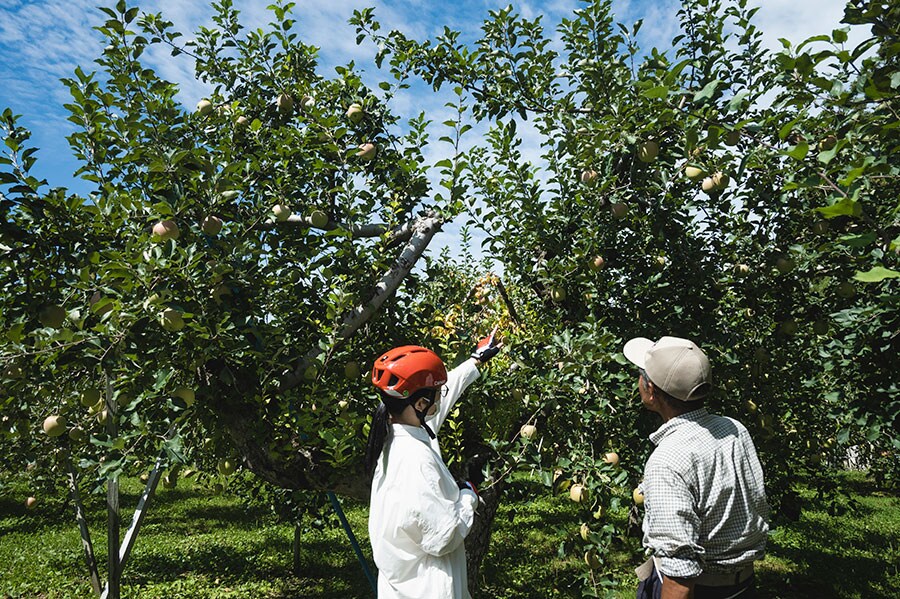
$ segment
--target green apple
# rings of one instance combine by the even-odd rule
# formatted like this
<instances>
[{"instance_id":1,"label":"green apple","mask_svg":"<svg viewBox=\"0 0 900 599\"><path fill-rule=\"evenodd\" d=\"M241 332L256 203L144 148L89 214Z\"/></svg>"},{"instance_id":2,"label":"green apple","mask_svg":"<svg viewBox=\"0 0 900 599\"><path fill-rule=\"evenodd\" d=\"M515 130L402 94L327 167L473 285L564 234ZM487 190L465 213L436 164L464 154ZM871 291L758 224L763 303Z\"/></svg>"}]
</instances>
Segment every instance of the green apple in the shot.
<instances>
[{"instance_id":1,"label":"green apple","mask_svg":"<svg viewBox=\"0 0 900 599\"><path fill-rule=\"evenodd\" d=\"M272 211L277 221L283 222L289 219L292 214L292 210L287 206L283 204L277 204L272 207Z\"/></svg>"},{"instance_id":2,"label":"green apple","mask_svg":"<svg viewBox=\"0 0 900 599\"><path fill-rule=\"evenodd\" d=\"M600 255L594 257L591 261L589 265L591 270L596 272L602 269L605 265L605 259Z\"/></svg>"},{"instance_id":3,"label":"green apple","mask_svg":"<svg viewBox=\"0 0 900 599\"><path fill-rule=\"evenodd\" d=\"M525 393L520 389L517 388L512 390L512 397L515 401L520 402L524 401Z\"/></svg>"},{"instance_id":4,"label":"green apple","mask_svg":"<svg viewBox=\"0 0 900 599\"><path fill-rule=\"evenodd\" d=\"M355 103L350 105L346 112L346 117L355 125L359 124L363 119L365 115L363 108L360 104Z\"/></svg>"},{"instance_id":5,"label":"green apple","mask_svg":"<svg viewBox=\"0 0 900 599\"><path fill-rule=\"evenodd\" d=\"M813 332L817 335L821 336L826 335L829 331L830 326L828 320L821 319L814 322L813 327Z\"/></svg>"},{"instance_id":6,"label":"green apple","mask_svg":"<svg viewBox=\"0 0 900 599\"><path fill-rule=\"evenodd\" d=\"M3 368L2 373L2 378L8 379L12 380L21 378L23 374L22 368L16 364L10 363Z\"/></svg>"},{"instance_id":7,"label":"green apple","mask_svg":"<svg viewBox=\"0 0 900 599\"><path fill-rule=\"evenodd\" d=\"M687 178L691 180L695 180L700 178L705 175L705 171L695 166L689 166L691 165L685 167L684 171Z\"/></svg>"},{"instance_id":8,"label":"green apple","mask_svg":"<svg viewBox=\"0 0 900 599\"><path fill-rule=\"evenodd\" d=\"M344 374L347 379L351 380L355 380L359 379L361 372L359 365L356 361L350 361L345 364L344 369Z\"/></svg>"},{"instance_id":9,"label":"green apple","mask_svg":"<svg viewBox=\"0 0 900 599\"><path fill-rule=\"evenodd\" d=\"M249 120L246 116L242 115L241 115L236 118L235 122L236 126L240 127L244 127L249 124Z\"/></svg>"},{"instance_id":10,"label":"green apple","mask_svg":"<svg viewBox=\"0 0 900 599\"><path fill-rule=\"evenodd\" d=\"M42 426L44 432L50 437L58 437L65 433L67 421L65 417L57 414L54 414L44 419Z\"/></svg>"},{"instance_id":11,"label":"green apple","mask_svg":"<svg viewBox=\"0 0 900 599\"><path fill-rule=\"evenodd\" d=\"M749 274L750 270L749 266L743 263L739 263L734 265L734 274L736 278L741 278L745 277Z\"/></svg>"},{"instance_id":12,"label":"green apple","mask_svg":"<svg viewBox=\"0 0 900 599\"><path fill-rule=\"evenodd\" d=\"M324 211L316 209L312 211L309 218L311 223L313 227L320 229L324 229L328 225L329 219L327 215Z\"/></svg>"},{"instance_id":13,"label":"green apple","mask_svg":"<svg viewBox=\"0 0 900 599\"><path fill-rule=\"evenodd\" d=\"M217 465L218 472L223 475L227 476L233 474L236 469L236 465L233 460L227 459L220 459Z\"/></svg>"},{"instance_id":14,"label":"green apple","mask_svg":"<svg viewBox=\"0 0 900 599\"><path fill-rule=\"evenodd\" d=\"M615 466L619 464L619 455L615 452L607 452L604 457L604 462L611 465Z\"/></svg>"},{"instance_id":15,"label":"green apple","mask_svg":"<svg viewBox=\"0 0 900 599\"><path fill-rule=\"evenodd\" d=\"M232 294L231 290L228 285L221 283L215 287L211 293L211 297L216 303L220 303L227 297L231 296Z\"/></svg>"},{"instance_id":16,"label":"green apple","mask_svg":"<svg viewBox=\"0 0 900 599\"><path fill-rule=\"evenodd\" d=\"M66 316L66 312L63 307L56 305L50 305L42 308L39 313L38 318L43 327L58 329L60 329L65 320Z\"/></svg>"},{"instance_id":17,"label":"green apple","mask_svg":"<svg viewBox=\"0 0 900 599\"><path fill-rule=\"evenodd\" d=\"M838 140L835 135L828 135L819 142L819 149L822 151L828 151L832 149L836 146Z\"/></svg>"},{"instance_id":18,"label":"green apple","mask_svg":"<svg viewBox=\"0 0 900 599\"><path fill-rule=\"evenodd\" d=\"M364 161L370 161L374 159L377 153L378 149L376 144L372 143L365 143L360 145L358 150L356 154L357 157Z\"/></svg>"},{"instance_id":19,"label":"green apple","mask_svg":"<svg viewBox=\"0 0 900 599\"><path fill-rule=\"evenodd\" d=\"M193 405L195 401L195 392L193 389L186 387L177 387L173 393L173 396L177 397L183 400L185 404L189 407Z\"/></svg>"},{"instance_id":20,"label":"green apple","mask_svg":"<svg viewBox=\"0 0 900 599\"><path fill-rule=\"evenodd\" d=\"M812 231L817 235L824 235L828 233L830 226L828 220L817 220L812 226Z\"/></svg>"},{"instance_id":21,"label":"green apple","mask_svg":"<svg viewBox=\"0 0 900 599\"><path fill-rule=\"evenodd\" d=\"M289 114L293 112L294 103L292 97L285 93L281 93L276 102L278 112L285 114Z\"/></svg>"},{"instance_id":22,"label":"green apple","mask_svg":"<svg viewBox=\"0 0 900 599\"><path fill-rule=\"evenodd\" d=\"M172 308L166 308L160 313L158 318L160 323L164 330L171 332L176 332L181 330L184 326L184 321L179 311Z\"/></svg>"},{"instance_id":23,"label":"green apple","mask_svg":"<svg viewBox=\"0 0 900 599\"><path fill-rule=\"evenodd\" d=\"M595 549L591 549L586 552L584 556L584 560L590 569L595 570L599 569L602 565L598 554Z\"/></svg>"},{"instance_id":24,"label":"green apple","mask_svg":"<svg viewBox=\"0 0 900 599\"><path fill-rule=\"evenodd\" d=\"M644 504L645 498L639 487L636 487L633 491L632 496L633 500L636 505L641 506Z\"/></svg>"},{"instance_id":25,"label":"green apple","mask_svg":"<svg viewBox=\"0 0 900 599\"><path fill-rule=\"evenodd\" d=\"M160 221L153 226L152 231L153 235L157 237L161 241L165 241L170 239L174 240L179 238L180 234L180 231L175 221L168 219Z\"/></svg>"},{"instance_id":26,"label":"green apple","mask_svg":"<svg viewBox=\"0 0 900 599\"><path fill-rule=\"evenodd\" d=\"M580 503L587 502L588 496L588 490L581 484L571 484L571 486L569 489L569 494L570 498L573 502Z\"/></svg>"},{"instance_id":27,"label":"green apple","mask_svg":"<svg viewBox=\"0 0 900 599\"><path fill-rule=\"evenodd\" d=\"M645 142L639 147L638 154L638 158L641 162L646 163L652 162L656 159L659 152L659 144L655 141L651 140Z\"/></svg>"},{"instance_id":28,"label":"green apple","mask_svg":"<svg viewBox=\"0 0 900 599\"><path fill-rule=\"evenodd\" d=\"M204 99L199 101L197 105L197 111L200 116L205 116L211 113L213 109L213 105L208 99Z\"/></svg>"},{"instance_id":29,"label":"green apple","mask_svg":"<svg viewBox=\"0 0 900 599\"><path fill-rule=\"evenodd\" d=\"M520 435L524 438L529 439L533 437L538 429L534 425L528 424L524 424L520 429Z\"/></svg>"},{"instance_id":30,"label":"green apple","mask_svg":"<svg viewBox=\"0 0 900 599\"><path fill-rule=\"evenodd\" d=\"M786 336L793 336L797 334L798 330L798 326L795 320L790 319L781 323L779 328L780 332Z\"/></svg>"},{"instance_id":31,"label":"green apple","mask_svg":"<svg viewBox=\"0 0 900 599\"><path fill-rule=\"evenodd\" d=\"M776 267L779 272L783 274L786 274L792 271L795 267L795 261L791 258L781 256L776 261Z\"/></svg>"},{"instance_id":32,"label":"green apple","mask_svg":"<svg viewBox=\"0 0 900 599\"><path fill-rule=\"evenodd\" d=\"M566 300L567 294L566 289L559 287L561 288L555 288L551 289L551 298L555 303L560 303Z\"/></svg>"},{"instance_id":33,"label":"green apple","mask_svg":"<svg viewBox=\"0 0 900 599\"><path fill-rule=\"evenodd\" d=\"M582 172L580 176L581 182L590 187L595 185L598 178L598 173L591 169L589 169Z\"/></svg>"},{"instance_id":34,"label":"green apple","mask_svg":"<svg viewBox=\"0 0 900 599\"><path fill-rule=\"evenodd\" d=\"M68 435L69 439L74 442L79 442L83 441L86 437L86 433L82 428L78 427L74 427L68 430Z\"/></svg>"},{"instance_id":35,"label":"green apple","mask_svg":"<svg viewBox=\"0 0 900 599\"><path fill-rule=\"evenodd\" d=\"M310 365L305 369L303 377L307 380L315 380L318 374L318 369L316 365Z\"/></svg>"},{"instance_id":36,"label":"green apple","mask_svg":"<svg viewBox=\"0 0 900 599\"><path fill-rule=\"evenodd\" d=\"M201 222L201 229L204 234L211 236L217 236L223 227L223 220L214 215L207 215Z\"/></svg>"},{"instance_id":37,"label":"green apple","mask_svg":"<svg viewBox=\"0 0 900 599\"><path fill-rule=\"evenodd\" d=\"M628 207L625 203L615 202L610 205L611 213L613 217L620 220L624 218L628 213Z\"/></svg>"},{"instance_id":38,"label":"green apple","mask_svg":"<svg viewBox=\"0 0 900 599\"><path fill-rule=\"evenodd\" d=\"M26 509L33 509L36 505L38 501L35 497L31 496L30 496L26 499L25 503Z\"/></svg>"},{"instance_id":39,"label":"green apple","mask_svg":"<svg viewBox=\"0 0 900 599\"><path fill-rule=\"evenodd\" d=\"M839 284L836 291L838 296L842 298L848 299L854 297L856 293L855 287L852 283L848 281L844 281Z\"/></svg>"},{"instance_id":40,"label":"green apple","mask_svg":"<svg viewBox=\"0 0 900 599\"><path fill-rule=\"evenodd\" d=\"M740 130L733 130L727 132L725 136L724 141L725 145L730 146L735 146L739 143L741 136Z\"/></svg>"},{"instance_id":41,"label":"green apple","mask_svg":"<svg viewBox=\"0 0 900 599\"><path fill-rule=\"evenodd\" d=\"M586 541L588 540L591 530L587 523L582 523L580 530L580 535L583 540Z\"/></svg>"},{"instance_id":42,"label":"green apple","mask_svg":"<svg viewBox=\"0 0 900 599\"><path fill-rule=\"evenodd\" d=\"M85 389L80 392L79 397L79 401L82 406L89 408L97 404L101 398L101 391L98 389Z\"/></svg>"}]
</instances>

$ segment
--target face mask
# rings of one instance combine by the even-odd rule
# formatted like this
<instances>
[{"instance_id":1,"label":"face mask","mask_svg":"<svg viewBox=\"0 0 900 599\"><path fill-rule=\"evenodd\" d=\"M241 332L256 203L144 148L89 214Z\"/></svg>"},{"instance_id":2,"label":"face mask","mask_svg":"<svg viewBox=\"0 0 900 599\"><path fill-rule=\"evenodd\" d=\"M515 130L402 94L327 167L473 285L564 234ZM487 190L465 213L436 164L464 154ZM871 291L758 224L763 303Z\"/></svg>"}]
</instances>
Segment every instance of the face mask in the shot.
<instances>
[{"instance_id":1,"label":"face mask","mask_svg":"<svg viewBox=\"0 0 900 599\"><path fill-rule=\"evenodd\" d=\"M438 392L437 398L433 405L436 408L433 414L427 415L425 419L427 423L428 422L433 421L436 417L440 409L440 403L441 405L440 396L440 392Z\"/></svg>"}]
</instances>

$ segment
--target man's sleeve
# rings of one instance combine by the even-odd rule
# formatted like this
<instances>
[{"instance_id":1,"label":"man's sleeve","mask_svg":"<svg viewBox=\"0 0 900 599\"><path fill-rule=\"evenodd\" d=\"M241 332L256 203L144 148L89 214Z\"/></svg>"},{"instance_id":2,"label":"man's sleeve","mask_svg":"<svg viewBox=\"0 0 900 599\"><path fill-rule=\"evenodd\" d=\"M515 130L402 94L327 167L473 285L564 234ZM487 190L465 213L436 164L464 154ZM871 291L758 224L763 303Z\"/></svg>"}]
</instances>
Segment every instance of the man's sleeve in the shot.
<instances>
[{"instance_id":1,"label":"man's sleeve","mask_svg":"<svg viewBox=\"0 0 900 599\"><path fill-rule=\"evenodd\" d=\"M441 556L451 552L462 544L472 525L478 500L476 494L467 489L463 490L454 489L452 496L448 496L442 488L440 474L433 464L424 463L422 467L422 486L418 489L419 495L415 503L418 507L413 514L413 521L416 527L422 550L429 555Z\"/></svg>"},{"instance_id":2,"label":"man's sleeve","mask_svg":"<svg viewBox=\"0 0 900 599\"><path fill-rule=\"evenodd\" d=\"M694 508L695 502L689 487L678 473L669 467L648 464L642 486L645 497L644 545L653 551L658 570L666 576L688 578L697 576L702 573L705 556L705 549L698 544L699 517Z\"/></svg>"},{"instance_id":3,"label":"man's sleeve","mask_svg":"<svg viewBox=\"0 0 900 599\"><path fill-rule=\"evenodd\" d=\"M470 384L479 378L480 374L474 359L468 359L448 373L448 380L442 391L440 408L433 422L428 423L436 435L461 395Z\"/></svg>"}]
</instances>

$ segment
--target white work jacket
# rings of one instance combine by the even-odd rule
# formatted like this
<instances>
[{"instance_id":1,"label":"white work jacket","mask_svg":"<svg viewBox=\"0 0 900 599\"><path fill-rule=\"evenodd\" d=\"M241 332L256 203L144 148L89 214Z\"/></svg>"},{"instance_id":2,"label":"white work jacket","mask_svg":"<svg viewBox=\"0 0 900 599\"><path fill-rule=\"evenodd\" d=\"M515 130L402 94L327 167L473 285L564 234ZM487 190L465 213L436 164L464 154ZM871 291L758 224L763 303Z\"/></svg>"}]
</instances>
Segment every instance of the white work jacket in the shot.
<instances>
[{"instance_id":1,"label":"white work jacket","mask_svg":"<svg viewBox=\"0 0 900 599\"><path fill-rule=\"evenodd\" d=\"M375 564L378 568L378 599L469 599L464 541L472 525L478 500L475 494L467 489L461 491L442 459L437 439L432 440L422 427L392 423L392 439L384 447L375 469L371 492L369 530ZM448 382L443 389L438 412L428 423L436 435L461 393L480 375L473 359L468 360L448 374Z\"/></svg>"}]
</instances>

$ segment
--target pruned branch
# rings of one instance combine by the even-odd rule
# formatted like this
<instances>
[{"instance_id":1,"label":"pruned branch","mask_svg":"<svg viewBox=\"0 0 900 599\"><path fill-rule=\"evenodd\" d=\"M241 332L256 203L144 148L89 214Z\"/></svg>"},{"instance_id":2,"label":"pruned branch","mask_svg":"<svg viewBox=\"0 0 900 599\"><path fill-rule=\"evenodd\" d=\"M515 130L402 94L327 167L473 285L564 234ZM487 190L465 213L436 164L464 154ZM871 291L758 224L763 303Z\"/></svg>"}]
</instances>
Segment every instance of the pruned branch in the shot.
<instances>
[{"instance_id":1,"label":"pruned branch","mask_svg":"<svg viewBox=\"0 0 900 599\"><path fill-rule=\"evenodd\" d=\"M340 329L333 339L330 345L336 347L349 338L363 325L367 322L396 290L422 255L444 222L442 218L433 214L425 214L400 228L408 228L409 234L408 241L390 270L380 280L375 287L373 296L369 301L354 308L345 318ZM317 345L308 351L293 369L281 378L279 391L283 392L299 385L303 378L303 373L323 350Z\"/></svg>"}]
</instances>

